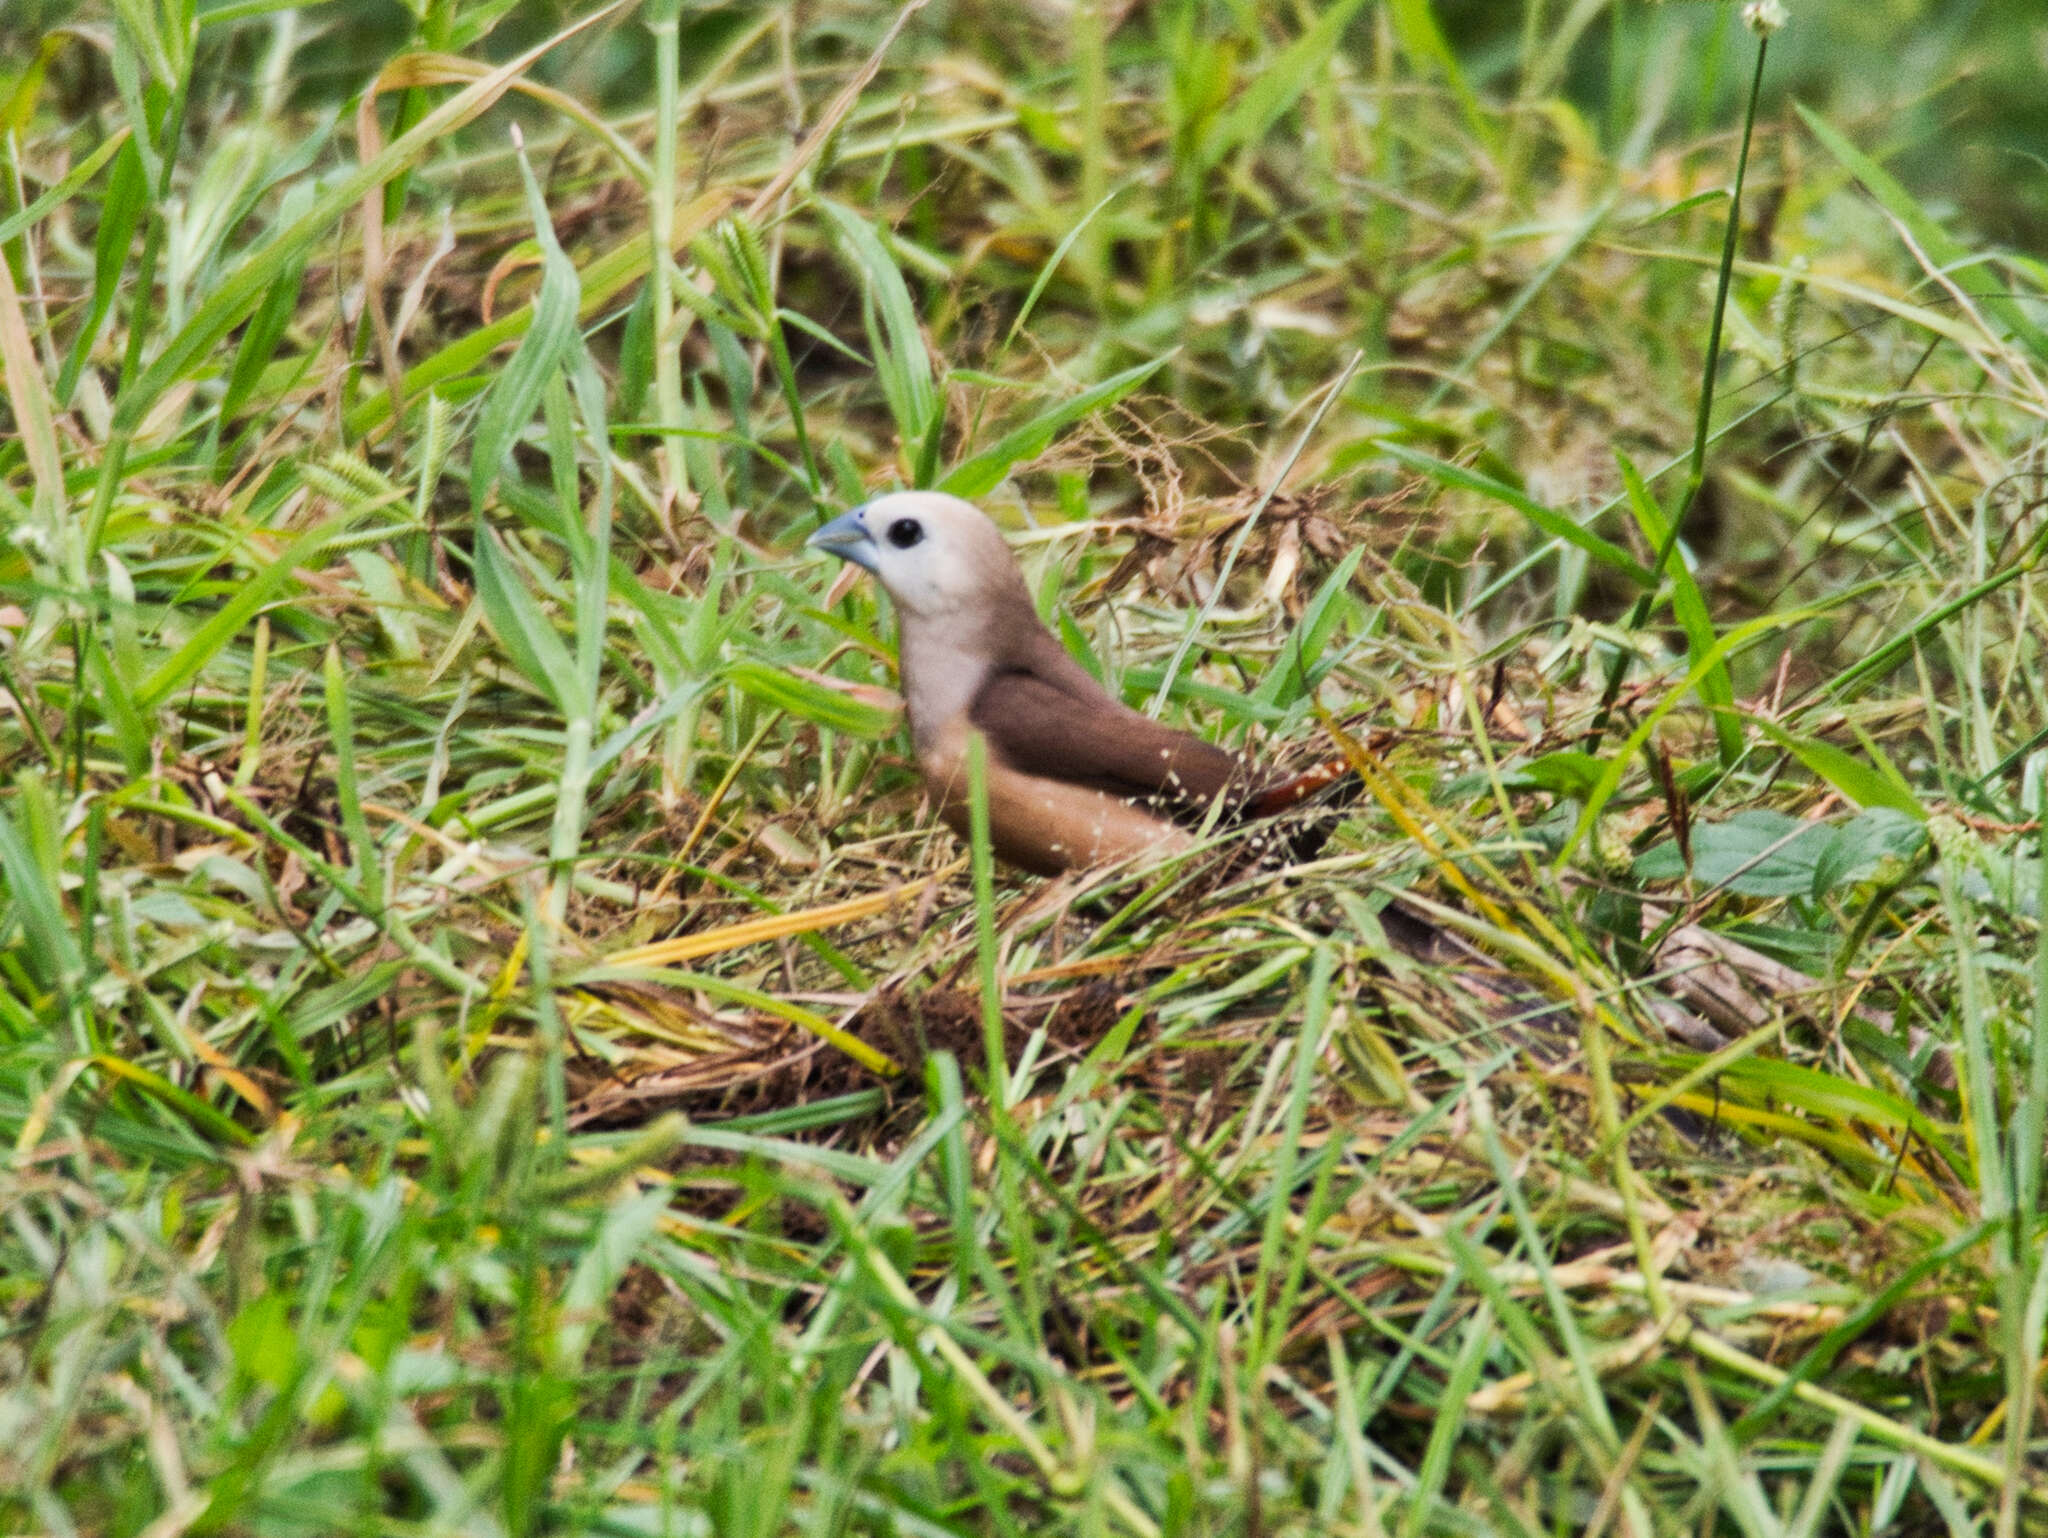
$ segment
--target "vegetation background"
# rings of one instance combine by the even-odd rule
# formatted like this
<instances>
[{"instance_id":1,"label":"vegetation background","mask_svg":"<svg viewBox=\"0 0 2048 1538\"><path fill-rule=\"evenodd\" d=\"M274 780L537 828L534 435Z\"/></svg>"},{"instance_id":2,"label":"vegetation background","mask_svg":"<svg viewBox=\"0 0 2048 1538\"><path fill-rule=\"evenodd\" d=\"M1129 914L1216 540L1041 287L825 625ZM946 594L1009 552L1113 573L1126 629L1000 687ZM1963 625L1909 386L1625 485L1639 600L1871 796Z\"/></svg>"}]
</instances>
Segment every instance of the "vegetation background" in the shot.
<instances>
[{"instance_id":1,"label":"vegetation background","mask_svg":"<svg viewBox=\"0 0 2048 1538\"><path fill-rule=\"evenodd\" d=\"M9 0L0 15L0 1131L0 1530L53 1534L2015 1533L2048 1529L2041 1417L2048 992L2042 948L2044 422L2048 422L2048 22L2036 0L1796 0L1768 40L1733 5L1632 0L1208 0L761 4ZM1163 869L1042 885L1002 876L923 816L897 727L886 617L868 586L798 551L823 512L913 482L974 496L1011 524L1048 618L1112 688L1214 738L1281 756L1346 752L1366 788L1320 860L1283 874L1210 846ZM1447 937L1428 962L1399 945L1391 894Z\"/></svg>"}]
</instances>

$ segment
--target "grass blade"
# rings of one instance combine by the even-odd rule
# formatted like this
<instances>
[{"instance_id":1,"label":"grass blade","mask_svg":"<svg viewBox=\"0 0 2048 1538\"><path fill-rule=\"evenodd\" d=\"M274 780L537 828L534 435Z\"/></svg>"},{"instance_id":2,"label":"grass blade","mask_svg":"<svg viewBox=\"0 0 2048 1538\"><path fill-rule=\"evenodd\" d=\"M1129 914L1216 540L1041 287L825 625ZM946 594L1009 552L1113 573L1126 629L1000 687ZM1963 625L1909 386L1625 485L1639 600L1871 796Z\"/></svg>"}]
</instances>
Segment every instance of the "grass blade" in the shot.
<instances>
[{"instance_id":1,"label":"grass blade","mask_svg":"<svg viewBox=\"0 0 2048 1538\"><path fill-rule=\"evenodd\" d=\"M1509 484L1397 443L1381 440L1376 446L1395 461L1445 486L1480 494L1518 511L1544 535L1576 548L1605 567L1622 575L1639 587L1655 587L1655 580L1650 571L1625 551L1556 510L1546 506Z\"/></svg>"},{"instance_id":2,"label":"grass blade","mask_svg":"<svg viewBox=\"0 0 2048 1538\"><path fill-rule=\"evenodd\" d=\"M1656 499L1629 457L1617 448L1615 456L1623 478L1627 499L1646 542L1661 553L1669 551L1660 562L1659 573L1671 583L1673 613L1687 639L1688 653L1695 664L1714 649L1715 628L1704 597L1688 565L1676 549L1675 534ZM1740 726L1727 708L1734 704L1733 684L1724 661L1711 666L1702 677L1698 698L1712 714L1722 763L1731 766L1743 750Z\"/></svg>"},{"instance_id":3,"label":"grass blade","mask_svg":"<svg viewBox=\"0 0 2048 1538\"><path fill-rule=\"evenodd\" d=\"M864 287L863 314L881 384L905 452L918 457L911 484L927 486L934 468L926 450L936 451L933 429L942 408L915 307L901 273L871 225L850 209L828 200L821 205L832 222Z\"/></svg>"},{"instance_id":4,"label":"grass blade","mask_svg":"<svg viewBox=\"0 0 2048 1538\"><path fill-rule=\"evenodd\" d=\"M1119 373L1048 410L999 439L994 445L953 468L939 483L938 489L969 500L976 499L995 489L1015 466L1044 452L1061 430L1123 399L1148 381L1170 358L1170 354Z\"/></svg>"},{"instance_id":5,"label":"grass blade","mask_svg":"<svg viewBox=\"0 0 2048 1538\"><path fill-rule=\"evenodd\" d=\"M501 646L527 682L566 714L574 713L582 681L567 648L503 551L497 533L480 522L475 530L474 565L478 597Z\"/></svg>"}]
</instances>

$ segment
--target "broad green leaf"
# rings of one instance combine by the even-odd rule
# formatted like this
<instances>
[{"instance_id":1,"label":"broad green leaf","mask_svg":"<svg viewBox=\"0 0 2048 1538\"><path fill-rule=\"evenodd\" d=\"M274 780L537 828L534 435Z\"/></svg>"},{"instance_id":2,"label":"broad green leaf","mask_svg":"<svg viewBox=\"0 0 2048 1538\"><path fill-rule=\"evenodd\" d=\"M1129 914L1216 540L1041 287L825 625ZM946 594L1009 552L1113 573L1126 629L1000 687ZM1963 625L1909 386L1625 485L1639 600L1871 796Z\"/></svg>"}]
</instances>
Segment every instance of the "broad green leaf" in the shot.
<instances>
[{"instance_id":1,"label":"broad green leaf","mask_svg":"<svg viewBox=\"0 0 2048 1538\"><path fill-rule=\"evenodd\" d=\"M1530 786L1582 801L1590 795L1609 765L1605 759L1583 751L1566 749L1544 754L1514 768L1513 772Z\"/></svg>"},{"instance_id":2,"label":"broad green leaf","mask_svg":"<svg viewBox=\"0 0 2048 1538\"><path fill-rule=\"evenodd\" d=\"M583 536L575 551L574 570L578 656L586 697L595 700L600 688L605 637L609 626L613 480L605 413L604 390L588 351L579 342L570 372L570 384L587 440L596 449L595 488L585 501Z\"/></svg>"},{"instance_id":3,"label":"broad green leaf","mask_svg":"<svg viewBox=\"0 0 2048 1538\"><path fill-rule=\"evenodd\" d=\"M100 557L105 579L104 598L107 634L111 660L125 687L132 690L143 678L143 661L137 614L137 597L132 575L115 551L101 550Z\"/></svg>"},{"instance_id":4,"label":"broad green leaf","mask_svg":"<svg viewBox=\"0 0 2048 1538\"><path fill-rule=\"evenodd\" d=\"M778 306L774 312L779 323L802 333L845 360L864 368L877 366L870 358L822 325L799 312Z\"/></svg>"},{"instance_id":5,"label":"broad green leaf","mask_svg":"<svg viewBox=\"0 0 2048 1538\"><path fill-rule=\"evenodd\" d=\"M577 325L578 279L555 233L543 192L522 147L517 158L536 240L543 254L544 278L535 306L535 325L522 342L507 373L517 368L529 347L540 348L542 336L562 333L542 376L540 393L546 407L548 453L555 486L560 527L571 552L577 675L574 697L588 712L600 690L603 644L609 621L609 583L613 480L604 390ZM593 492L585 498L571 411L571 396L595 455Z\"/></svg>"},{"instance_id":6,"label":"broad green leaf","mask_svg":"<svg viewBox=\"0 0 2048 1538\"><path fill-rule=\"evenodd\" d=\"M617 389L616 406L621 419L630 423L647 412L647 404L654 391L656 370L654 300L656 284L642 283L628 311L620 335L616 368ZM692 467L692 483L698 482Z\"/></svg>"},{"instance_id":7,"label":"broad green leaf","mask_svg":"<svg viewBox=\"0 0 2048 1538\"><path fill-rule=\"evenodd\" d=\"M1745 897L1805 896L1813 890L1816 866L1835 832L1828 824L1805 821L1774 810L1753 808L1719 822L1697 824L1691 829L1692 879L1701 886L1723 888ZM1646 881L1679 879L1687 874L1678 845L1674 839L1653 847L1634 861L1635 878Z\"/></svg>"},{"instance_id":8,"label":"broad green leaf","mask_svg":"<svg viewBox=\"0 0 2048 1538\"><path fill-rule=\"evenodd\" d=\"M619 727L592 749L589 771L594 779L634 743L681 714L699 701L704 693L706 685L700 682L675 688L654 708L636 715L631 721Z\"/></svg>"},{"instance_id":9,"label":"broad green leaf","mask_svg":"<svg viewBox=\"0 0 2048 1538\"><path fill-rule=\"evenodd\" d=\"M1496 787L1512 792L1542 791L1581 801L1591 798L1611 766L1608 759L1580 750L1563 749L1530 760L1505 763L1493 769L1476 770L1457 776L1434 798L1445 805L1470 797L1491 795Z\"/></svg>"},{"instance_id":10,"label":"broad green leaf","mask_svg":"<svg viewBox=\"0 0 2048 1538\"><path fill-rule=\"evenodd\" d=\"M1839 889L1870 880L1897 880L1929 845L1925 824L1904 812L1880 805L1865 810L1837 828L1817 856L1810 896L1819 901Z\"/></svg>"}]
</instances>

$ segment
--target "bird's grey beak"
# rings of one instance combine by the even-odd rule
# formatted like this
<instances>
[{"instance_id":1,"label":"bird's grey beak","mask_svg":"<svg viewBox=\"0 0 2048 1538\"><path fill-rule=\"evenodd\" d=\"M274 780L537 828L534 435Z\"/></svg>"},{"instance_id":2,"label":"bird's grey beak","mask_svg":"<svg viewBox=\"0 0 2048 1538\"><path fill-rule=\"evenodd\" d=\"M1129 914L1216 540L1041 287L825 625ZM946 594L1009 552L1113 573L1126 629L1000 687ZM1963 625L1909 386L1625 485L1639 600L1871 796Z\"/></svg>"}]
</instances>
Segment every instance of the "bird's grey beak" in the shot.
<instances>
[{"instance_id":1,"label":"bird's grey beak","mask_svg":"<svg viewBox=\"0 0 2048 1538\"><path fill-rule=\"evenodd\" d=\"M857 508L835 518L818 529L806 541L806 548L823 550L861 566L871 572L875 570L876 549Z\"/></svg>"}]
</instances>

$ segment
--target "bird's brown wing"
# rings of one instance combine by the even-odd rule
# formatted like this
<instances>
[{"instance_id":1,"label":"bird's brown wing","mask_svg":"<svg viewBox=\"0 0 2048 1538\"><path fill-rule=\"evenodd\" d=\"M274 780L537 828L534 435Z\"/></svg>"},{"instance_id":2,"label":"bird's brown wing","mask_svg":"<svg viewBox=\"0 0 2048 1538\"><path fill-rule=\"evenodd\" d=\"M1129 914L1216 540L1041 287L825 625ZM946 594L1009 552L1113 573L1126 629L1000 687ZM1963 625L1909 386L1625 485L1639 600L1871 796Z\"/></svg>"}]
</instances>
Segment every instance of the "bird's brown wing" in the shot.
<instances>
[{"instance_id":1,"label":"bird's brown wing","mask_svg":"<svg viewBox=\"0 0 2048 1538\"><path fill-rule=\"evenodd\" d=\"M1249 778L1239 758L1197 737L1164 726L1112 700L1061 650L1066 669L1038 658L992 670L971 704L969 716L1003 764L1024 774L1100 790L1122 798L1150 802L1168 811L1199 812L1220 794L1243 789Z\"/></svg>"}]
</instances>

